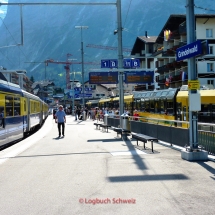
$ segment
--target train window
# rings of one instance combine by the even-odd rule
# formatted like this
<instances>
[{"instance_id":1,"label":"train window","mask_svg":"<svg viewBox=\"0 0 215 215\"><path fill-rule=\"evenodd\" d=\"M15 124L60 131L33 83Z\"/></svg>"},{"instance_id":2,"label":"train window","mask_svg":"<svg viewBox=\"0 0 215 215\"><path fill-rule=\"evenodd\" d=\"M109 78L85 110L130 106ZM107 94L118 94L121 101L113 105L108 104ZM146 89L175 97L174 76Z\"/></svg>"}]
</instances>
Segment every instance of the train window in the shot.
<instances>
[{"instance_id":1,"label":"train window","mask_svg":"<svg viewBox=\"0 0 215 215\"><path fill-rule=\"evenodd\" d=\"M146 112L150 112L150 103L151 102L147 101L145 103L145 110Z\"/></svg>"},{"instance_id":2,"label":"train window","mask_svg":"<svg viewBox=\"0 0 215 215\"><path fill-rule=\"evenodd\" d=\"M13 115L13 97L7 96L5 96L5 101L6 113L6 117L14 116Z\"/></svg>"},{"instance_id":3,"label":"train window","mask_svg":"<svg viewBox=\"0 0 215 215\"><path fill-rule=\"evenodd\" d=\"M150 112L154 113L155 111L155 103L153 99L151 102L150 100Z\"/></svg>"},{"instance_id":4,"label":"train window","mask_svg":"<svg viewBox=\"0 0 215 215\"><path fill-rule=\"evenodd\" d=\"M155 113L160 113L160 106L158 101L155 101Z\"/></svg>"},{"instance_id":5,"label":"train window","mask_svg":"<svg viewBox=\"0 0 215 215\"><path fill-rule=\"evenodd\" d=\"M184 106L183 109L183 121L186 121L187 120L186 116L187 112L186 110L186 106Z\"/></svg>"},{"instance_id":6,"label":"train window","mask_svg":"<svg viewBox=\"0 0 215 215\"><path fill-rule=\"evenodd\" d=\"M26 113L26 101L24 99L24 110Z\"/></svg>"},{"instance_id":7,"label":"train window","mask_svg":"<svg viewBox=\"0 0 215 215\"><path fill-rule=\"evenodd\" d=\"M162 114L166 113L166 106L165 101L161 100L160 103L160 111Z\"/></svg>"},{"instance_id":8,"label":"train window","mask_svg":"<svg viewBox=\"0 0 215 215\"><path fill-rule=\"evenodd\" d=\"M141 101L142 100L138 99L136 101L136 109L139 110L141 109Z\"/></svg>"},{"instance_id":9,"label":"train window","mask_svg":"<svg viewBox=\"0 0 215 215\"><path fill-rule=\"evenodd\" d=\"M0 129L3 128L4 128L4 107L0 107Z\"/></svg>"},{"instance_id":10,"label":"train window","mask_svg":"<svg viewBox=\"0 0 215 215\"><path fill-rule=\"evenodd\" d=\"M16 116L20 115L20 98L14 98L14 116Z\"/></svg>"},{"instance_id":11,"label":"train window","mask_svg":"<svg viewBox=\"0 0 215 215\"><path fill-rule=\"evenodd\" d=\"M141 111L145 111L145 100L143 99L141 99L140 110Z\"/></svg>"},{"instance_id":12,"label":"train window","mask_svg":"<svg viewBox=\"0 0 215 215\"><path fill-rule=\"evenodd\" d=\"M168 116L169 115L173 115L174 113L174 108L173 101L167 101L167 107L166 108Z\"/></svg>"},{"instance_id":13,"label":"train window","mask_svg":"<svg viewBox=\"0 0 215 215\"><path fill-rule=\"evenodd\" d=\"M214 124L215 120L215 104L212 104L211 110L212 114L212 118L211 122L213 122Z\"/></svg>"}]
</instances>

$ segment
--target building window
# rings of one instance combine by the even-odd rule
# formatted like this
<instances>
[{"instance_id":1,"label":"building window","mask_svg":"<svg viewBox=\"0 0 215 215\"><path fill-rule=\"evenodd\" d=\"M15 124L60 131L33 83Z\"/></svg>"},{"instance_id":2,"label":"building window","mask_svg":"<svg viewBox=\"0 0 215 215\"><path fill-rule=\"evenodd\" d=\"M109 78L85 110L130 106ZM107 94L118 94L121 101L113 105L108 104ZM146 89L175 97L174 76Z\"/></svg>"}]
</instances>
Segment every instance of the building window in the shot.
<instances>
[{"instance_id":1,"label":"building window","mask_svg":"<svg viewBox=\"0 0 215 215\"><path fill-rule=\"evenodd\" d=\"M210 85L214 85L214 80L207 80L207 84Z\"/></svg>"},{"instance_id":2,"label":"building window","mask_svg":"<svg viewBox=\"0 0 215 215\"><path fill-rule=\"evenodd\" d=\"M209 46L209 54L213 54L213 46Z\"/></svg>"},{"instance_id":3,"label":"building window","mask_svg":"<svg viewBox=\"0 0 215 215\"><path fill-rule=\"evenodd\" d=\"M213 63L207 63L207 72L213 72L214 71L214 67Z\"/></svg>"},{"instance_id":4,"label":"building window","mask_svg":"<svg viewBox=\"0 0 215 215\"><path fill-rule=\"evenodd\" d=\"M212 38L213 36L213 30L211 29L206 29L206 38Z\"/></svg>"}]
</instances>

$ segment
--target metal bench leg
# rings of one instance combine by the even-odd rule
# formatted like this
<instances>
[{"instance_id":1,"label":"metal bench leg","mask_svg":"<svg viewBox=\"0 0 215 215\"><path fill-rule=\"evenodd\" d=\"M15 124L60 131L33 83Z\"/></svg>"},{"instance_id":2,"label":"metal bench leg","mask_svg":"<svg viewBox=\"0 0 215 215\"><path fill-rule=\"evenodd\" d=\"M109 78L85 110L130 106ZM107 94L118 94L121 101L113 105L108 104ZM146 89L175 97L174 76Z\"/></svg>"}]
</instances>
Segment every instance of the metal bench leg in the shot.
<instances>
[{"instance_id":1,"label":"metal bench leg","mask_svg":"<svg viewBox=\"0 0 215 215\"><path fill-rule=\"evenodd\" d=\"M151 145L152 151L153 153L153 140L151 140Z\"/></svg>"},{"instance_id":2,"label":"metal bench leg","mask_svg":"<svg viewBox=\"0 0 215 215\"><path fill-rule=\"evenodd\" d=\"M145 141L144 143L144 150L145 148Z\"/></svg>"},{"instance_id":3,"label":"metal bench leg","mask_svg":"<svg viewBox=\"0 0 215 215\"><path fill-rule=\"evenodd\" d=\"M138 138L137 140L137 147L138 145Z\"/></svg>"}]
</instances>

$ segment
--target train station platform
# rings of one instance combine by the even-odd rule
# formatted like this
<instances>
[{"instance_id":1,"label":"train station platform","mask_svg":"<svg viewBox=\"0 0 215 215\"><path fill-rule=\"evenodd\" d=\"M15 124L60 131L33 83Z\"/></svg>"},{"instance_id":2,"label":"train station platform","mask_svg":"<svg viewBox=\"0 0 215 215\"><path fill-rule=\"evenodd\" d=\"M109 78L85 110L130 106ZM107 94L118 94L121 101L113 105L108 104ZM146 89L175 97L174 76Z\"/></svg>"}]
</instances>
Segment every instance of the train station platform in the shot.
<instances>
[{"instance_id":1,"label":"train station platform","mask_svg":"<svg viewBox=\"0 0 215 215\"><path fill-rule=\"evenodd\" d=\"M154 154L150 149L150 145L146 145L149 149L141 151L136 148L136 141L129 139L124 141L116 137L116 133L110 129L108 133L96 129L91 120L83 121L74 121L74 117L68 115L64 138L58 138L57 126L50 115L42 128L35 134L16 144L0 152L0 214L7 215L28 214L54 214L58 215L83 214L148 214L152 215L173 214L214 214L215 192L214 186L215 180L215 162L211 161L205 162L190 162L181 159L181 153L177 150L167 146L163 143L154 143Z\"/></svg>"}]
</instances>

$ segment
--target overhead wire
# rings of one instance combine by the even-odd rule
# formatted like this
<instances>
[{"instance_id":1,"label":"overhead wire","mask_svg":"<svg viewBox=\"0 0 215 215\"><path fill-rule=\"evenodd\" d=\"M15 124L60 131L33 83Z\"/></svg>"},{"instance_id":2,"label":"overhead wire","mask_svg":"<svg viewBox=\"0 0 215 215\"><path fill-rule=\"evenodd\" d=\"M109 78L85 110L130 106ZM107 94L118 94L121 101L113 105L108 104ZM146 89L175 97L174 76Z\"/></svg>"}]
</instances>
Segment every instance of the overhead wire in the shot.
<instances>
[{"instance_id":1,"label":"overhead wire","mask_svg":"<svg viewBox=\"0 0 215 215\"><path fill-rule=\"evenodd\" d=\"M129 6L127 11L124 23L124 27L126 25L127 17L128 17L128 13L129 13L132 0L130 0Z\"/></svg>"},{"instance_id":2,"label":"overhead wire","mask_svg":"<svg viewBox=\"0 0 215 215\"><path fill-rule=\"evenodd\" d=\"M215 12L215 9L205 8L200 6L194 5L195 8L203 10Z\"/></svg>"},{"instance_id":3,"label":"overhead wire","mask_svg":"<svg viewBox=\"0 0 215 215\"><path fill-rule=\"evenodd\" d=\"M14 41L19 49L25 57L26 59L27 61L28 59L28 58L25 53L24 53L20 47L21 44L18 44L17 42L10 31L2 18L0 17L2 21L2 22L7 30Z\"/></svg>"}]
</instances>

